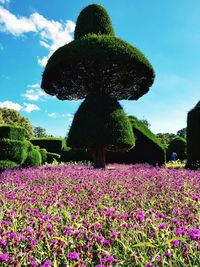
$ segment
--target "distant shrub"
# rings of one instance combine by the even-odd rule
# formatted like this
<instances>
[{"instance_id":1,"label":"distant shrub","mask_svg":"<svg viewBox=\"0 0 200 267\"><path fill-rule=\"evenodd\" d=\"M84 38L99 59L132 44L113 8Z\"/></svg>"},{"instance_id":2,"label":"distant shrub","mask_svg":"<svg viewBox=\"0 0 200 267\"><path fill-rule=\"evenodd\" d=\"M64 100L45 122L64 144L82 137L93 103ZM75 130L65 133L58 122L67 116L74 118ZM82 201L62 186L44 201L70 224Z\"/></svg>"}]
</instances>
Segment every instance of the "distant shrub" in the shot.
<instances>
[{"instance_id":1,"label":"distant shrub","mask_svg":"<svg viewBox=\"0 0 200 267\"><path fill-rule=\"evenodd\" d=\"M41 153L42 164L44 164L47 160L47 153L46 149L39 149L40 155Z\"/></svg>"},{"instance_id":2,"label":"distant shrub","mask_svg":"<svg viewBox=\"0 0 200 267\"><path fill-rule=\"evenodd\" d=\"M60 154L61 151L65 149L66 145L65 139L61 138L55 138L49 137L47 138L34 138L30 140L31 142L34 146L38 146L47 150L48 152Z\"/></svg>"},{"instance_id":3,"label":"distant shrub","mask_svg":"<svg viewBox=\"0 0 200 267\"><path fill-rule=\"evenodd\" d=\"M50 164L54 162L55 161L59 161L61 157L59 154L55 153L47 152L47 158L46 162Z\"/></svg>"},{"instance_id":4,"label":"distant shrub","mask_svg":"<svg viewBox=\"0 0 200 267\"><path fill-rule=\"evenodd\" d=\"M186 159L187 158L186 151L186 140L184 138L180 137L177 137L173 139L170 143L167 150L167 159L168 161L171 160L171 156L173 152L176 152L178 159L182 161Z\"/></svg>"},{"instance_id":5,"label":"distant shrub","mask_svg":"<svg viewBox=\"0 0 200 267\"><path fill-rule=\"evenodd\" d=\"M16 126L10 125L0 125L0 139L10 139L14 140L23 141L25 138L25 132L24 128Z\"/></svg>"},{"instance_id":6,"label":"distant shrub","mask_svg":"<svg viewBox=\"0 0 200 267\"><path fill-rule=\"evenodd\" d=\"M19 167L19 164L16 163L12 161L8 160L0 160L0 171L5 171L3 170L14 168Z\"/></svg>"},{"instance_id":7,"label":"distant shrub","mask_svg":"<svg viewBox=\"0 0 200 267\"><path fill-rule=\"evenodd\" d=\"M1 151L0 156L0 160L8 160L21 164L23 163L27 156L27 145L26 141L21 141L6 139L0 139L0 147Z\"/></svg>"}]
</instances>

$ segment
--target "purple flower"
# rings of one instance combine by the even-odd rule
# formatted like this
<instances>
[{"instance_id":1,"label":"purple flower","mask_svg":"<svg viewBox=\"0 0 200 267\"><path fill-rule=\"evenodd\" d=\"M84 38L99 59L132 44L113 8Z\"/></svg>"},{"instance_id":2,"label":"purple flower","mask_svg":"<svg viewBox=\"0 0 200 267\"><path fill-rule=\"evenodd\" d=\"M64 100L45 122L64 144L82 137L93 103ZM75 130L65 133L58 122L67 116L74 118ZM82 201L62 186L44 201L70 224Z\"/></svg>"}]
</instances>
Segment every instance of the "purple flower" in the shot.
<instances>
[{"instance_id":1,"label":"purple flower","mask_svg":"<svg viewBox=\"0 0 200 267\"><path fill-rule=\"evenodd\" d=\"M185 230L181 228L178 228L175 233L177 237L178 236L183 235L185 232Z\"/></svg>"},{"instance_id":2,"label":"purple flower","mask_svg":"<svg viewBox=\"0 0 200 267\"><path fill-rule=\"evenodd\" d=\"M180 244L179 240L174 240L170 242L173 247L179 247L179 242Z\"/></svg>"},{"instance_id":3,"label":"purple flower","mask_svg":"<svg viewBox=\"0 0 200 267\"><path fill-rule=\"evenodd\" d=\"M69 260L78 260L79 261L80 260L79 256L77 252L70 252L67 256Z\"/></svg>"},{"instance_id":4,"label":"purple flower","mask_svg":"<svg viewBox=\"0 0 200 267\"><path fill-rule=\"evenodd\" d=\"M165 229L166 228L168 224L166 223L161 223L159 226L159 230Z\"/></svg>"},{"instance_id":5,"label":"purple flower","mask_svg":"<svg viewBox=\"0 0 200 267\"><path fill-rule=\"evenodd\" d=\"M200 240L200 230L196 228L192 228L188 230L188 237L189 237L193 240Z\"/></svg>"},{"instance_id":6,"label":"purple flower","mask_svg":"<svg viewBox=\"0 0 200 267\"><path fill-rule=\"evenodd\" d=\"M7 253L3 253L5 254L0 254L0 262L9 262L10 258L9 254Z\"/></svg>"},{"instance_id":7,"label":"purple flower","mask_svg":"<svg viewBox=\"0 0 200 267\"><path fill-rule=\"evenodd\" d=\"M152 266L150 262L146 262L148 263L145 263L145 267L151 267Z\"/></svg>"},{"instance_id":8,"label":"purple flower","mask_svg":"<svg viewBox=\"0 0 200 267\"><path fill-rule=\"evenodd\" d=\"M165 252L164 256L168 258L172 257L171 256L171 254L168 250L168 252Z\"/></svg>"},{"instance_id":9,"label":"purple flower","mask_svg":"<svg viewBox=\"0 0 200 267\"><path fill-rule=\"evenodd\" d=\"M50 267L52 265L52 261L51 260L47 260L39 267Z\"/></svg>"}]
</instances>

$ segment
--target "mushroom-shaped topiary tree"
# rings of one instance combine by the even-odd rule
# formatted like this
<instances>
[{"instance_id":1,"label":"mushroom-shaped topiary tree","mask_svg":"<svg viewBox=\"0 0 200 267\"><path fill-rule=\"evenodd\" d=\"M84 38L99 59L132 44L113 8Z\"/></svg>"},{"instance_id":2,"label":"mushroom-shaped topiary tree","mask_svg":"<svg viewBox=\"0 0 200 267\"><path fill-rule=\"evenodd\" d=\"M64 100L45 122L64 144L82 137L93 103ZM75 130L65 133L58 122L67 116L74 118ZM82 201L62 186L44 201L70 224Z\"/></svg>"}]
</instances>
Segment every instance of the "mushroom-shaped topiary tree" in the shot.
<instances>
[{"instance_id":1,"label":"mushroom-shaped topiary tree","mask_svg":"<svg viewBox=\"0 0 200 267\"><path fill-rule=\"evenodd\" d=\"M129 122L122 108L117 101L120 100L136 100L146 93L147 93L154 80L154 71L150 63L140 51L119 38L115 37L111 21L105 9L101 5L92 4L83 9L78 17L75 30L75 40L58 49L50 58L44 71L41 87L50 95L56 95L58 99L64 100L81 99L86 98L78 110L76 114L69 133L68 144L73 147L86 148L92 151L95 167L105 167L105 154L106 150L129 150L134 144L134 140Z\"/></svg>"},{"instance_id":2,"label":"mushroom-shaped topiary tree","mask_svg":"<svg viewBox=\"0 0 200 267\"><path fill-rule=\"evenodd\" d=\"M187 121L187 162L186 167L190 168L191 169L196 169L200 168L200 100L193 109L188 112Z\"/></svg>"}]
</instances>

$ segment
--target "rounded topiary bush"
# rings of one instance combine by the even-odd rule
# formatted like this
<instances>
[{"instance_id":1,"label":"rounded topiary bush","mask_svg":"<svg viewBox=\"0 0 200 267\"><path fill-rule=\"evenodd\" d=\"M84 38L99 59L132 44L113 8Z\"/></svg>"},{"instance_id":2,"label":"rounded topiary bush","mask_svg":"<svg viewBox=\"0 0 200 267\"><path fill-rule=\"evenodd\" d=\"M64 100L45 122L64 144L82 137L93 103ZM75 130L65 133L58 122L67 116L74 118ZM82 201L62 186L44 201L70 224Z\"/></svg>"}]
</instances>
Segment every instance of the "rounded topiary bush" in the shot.
<instances>
[{"instance_id":1,"label":"rounded topiary bush","mask_svg":"<svg viewBox=\"0 0 200 267\"><path fill-rule=\"evenodd\" d=\"M14 168L19 167L19 164L16 163L12 161L8 160L0 160L0 171L3 171L7 169L11 169Z\"/></svg>"},{"instance_id":2,"label":"rounded topiary bush","mask_svg":"<svg viewBox=\"0 0 200 267\"><path fill-rule=\"evenodd\" d=\"M96 145L103 144L107 151L126 151L133 147L134 143L134 137L131 125L128 118L124 112L120 104L116 100L112 98L107 96L97 97L89 95L82 103L79 108L74 117L73 123L68 134L68 143L69 147L78 148L89 149Z\"/></svg>"},{"instance_id":3,"label":"rounded topiary bush","mask_svg":"<svg viewBox=\"0 0 200 267\"><path fill-rule=\"evenodd\" d=\"M30 151L29 151L26 159L23 165L24 167L39 166L40 166L42 162L42 158L40 153L38 149L34 149L34 148Z\"/></svg>"},{"instance_id":4,"label":"rounded topiary bush","mask_svg":"<svg viewBox=\"0 0 200 267\"><path fill-rule=\"evenodd\" d=\"M21 164L23 163L27 156L27 146L26 141L21 141L6 139L0 139L0 150L1 148L0 156L0 160L8 160Z\"/></svg>"},{"instance_id":5,"label":"rounded topiary bush","mask_svg":"<svg viewBox=\"0 0 200 267\"><path fill-rule=\"evenodd\" d=\"M187 123L187 163L186 167L190 168L191 169L196 169L200 168L200 100L195 107L190 111L188 112Z\"/></svg>"},{"instance_id":6,"label":"rounded topiary bush","mask_svg":"<svg viewBox=\"0 0 200 267\"><path fill-rule=\"evenodd\" d=\"M171 160L171 156L173 152L176 152L177 156L177 158L181 160L185 160L187 158L186 153L186 140L184 138L180 137L177 137L173 139L170 143L167 150L167 160Z\"/></svg>"},{"instance_id":7,"label":"rounded topiary bush","mask_svg":"<svg viewBox=\"0 0 200 267\"><path fill-rule=\"evenodd\" d=\"M88 34L99 34L114 35L114 30L109 16L107 12L104 7L101 6L96 4L92 4L83 9L80 13L77 19L74 37L76 38L74 39L80 38Z\"/></svg>"}]
</instances>

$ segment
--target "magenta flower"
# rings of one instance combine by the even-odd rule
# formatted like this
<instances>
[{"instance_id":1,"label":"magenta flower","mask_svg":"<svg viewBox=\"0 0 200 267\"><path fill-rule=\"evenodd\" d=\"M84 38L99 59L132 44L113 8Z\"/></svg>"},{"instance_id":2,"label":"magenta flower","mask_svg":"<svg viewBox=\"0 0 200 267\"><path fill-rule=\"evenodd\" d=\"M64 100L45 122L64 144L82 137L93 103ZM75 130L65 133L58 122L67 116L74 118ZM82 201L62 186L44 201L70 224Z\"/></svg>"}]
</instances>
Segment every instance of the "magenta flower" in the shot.
<instances>
[{"instance_id":1,"label":"magenta flower","mask_svg":"<svg viewBox=\"0 0 200 267\"><path fill-rule=\"evenodd\" d=\"M70 252L67 256L69 260L75 260L79 261L80 259L80 258L77 252Z\"/></svg>"},{"instance_id":2,"label":"magenta flower","mask_svg":"<svg viewBox=\"0 0 200 267\"><path fill-rule=\"evenodd\" d=\"M0 262L9 262L10 258L9 254L7 253L3 253L5 254L0 254Z\"/></svg>"}]
</instances>

